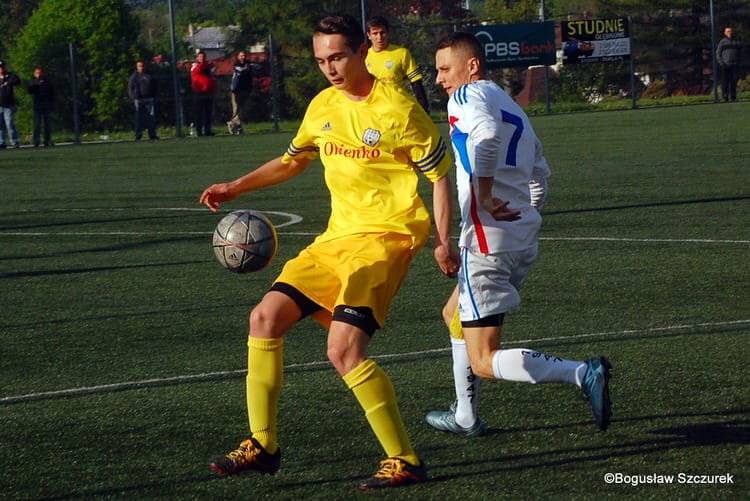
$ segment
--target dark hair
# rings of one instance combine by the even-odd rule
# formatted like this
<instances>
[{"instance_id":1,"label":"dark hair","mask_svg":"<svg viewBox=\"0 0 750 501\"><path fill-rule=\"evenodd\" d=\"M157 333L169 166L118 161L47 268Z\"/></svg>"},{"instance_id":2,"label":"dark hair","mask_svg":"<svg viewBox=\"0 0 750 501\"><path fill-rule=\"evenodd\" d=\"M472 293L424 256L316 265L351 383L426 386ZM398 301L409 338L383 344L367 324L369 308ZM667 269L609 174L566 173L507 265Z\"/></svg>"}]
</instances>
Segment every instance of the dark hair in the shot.
<instances>
[{"instance_id":1,"label":"dark hair","mask_svg":"<svg viewBox=\"0 0 750 501\"><path fill-rule=\"evenodd\" d=\"M486 61L484 48L475 35L471 33L458 31L460 32L454 32L444 38L438 43L437 50L448 48L455 48L467 51L471 57L475 57L479 62L479 68L480 72L484 72L486 68Z\"/></svg>"},{"instance_id":2,"label":"dark hair","mask_svg":"<svg viewBox=\"0 0 750 501\"><path fill-rule=\"evenodd\" d=\"M387 19L381 16L374 16L369 18L366 24L367 32L372 28L384 28L386 32L390 32L390 27L389 23Z\"/></svg>"},{"instance_id":3,"label":"dark hair","mask_svg":"<svg viewBox=\"0 0 750 501\"><path fill-rule=\"evenodd\" d=\"M356 52L365 42L365 37L360 24L353 16L346 14L329 14L318 21L313 31L314 34L341 34L346 40L346 45Z\"/></svg>"}]
</instances>

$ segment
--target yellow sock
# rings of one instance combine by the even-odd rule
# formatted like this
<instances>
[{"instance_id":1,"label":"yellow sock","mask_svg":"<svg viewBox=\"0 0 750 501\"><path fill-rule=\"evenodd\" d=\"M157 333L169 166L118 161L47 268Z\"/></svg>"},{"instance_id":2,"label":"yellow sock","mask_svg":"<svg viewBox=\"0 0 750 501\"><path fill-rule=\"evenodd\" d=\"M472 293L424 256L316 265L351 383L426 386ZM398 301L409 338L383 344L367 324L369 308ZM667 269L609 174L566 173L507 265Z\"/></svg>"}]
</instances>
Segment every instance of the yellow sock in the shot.
<instances>
[{"instance_id":1,"label":"yellow sock","mask_svg":"<svg viewBox=\"0 0 750 501\"><path fill-rule=\"evenodd\" d=\"M406 430L398 409L395 393L390 380L384 371L372 360L366 360L342 378L357 399L375 435L388 457L396 457L416 466L421 464L408 438Z\"/></svg>"},{"instance_id":2,"label":"yellow sock","mask_svg":"<svg viewBox=\"0 0 750 501\"><path fill-rule=\"evenodd\" d=\"M283 338L264 339L248 337L248 370L246 380L246 394L249 422L252 435L263 447L269 453L274 454L278 448L276 424L278 401L283 379Z\"/></svg>"},{"instance_id":3,"label":"yellow sock","mask_svg":"<svg viewBox=\"0 0 750 501\"><path fill-rule=\"evenodd\" d=\"M461 322L459 317L459 313L458 308L455 308L453 316L451 322L449 326L449 332L451 337L455 339L463 339L463 334Z\"/></svg>"}]
</instances>

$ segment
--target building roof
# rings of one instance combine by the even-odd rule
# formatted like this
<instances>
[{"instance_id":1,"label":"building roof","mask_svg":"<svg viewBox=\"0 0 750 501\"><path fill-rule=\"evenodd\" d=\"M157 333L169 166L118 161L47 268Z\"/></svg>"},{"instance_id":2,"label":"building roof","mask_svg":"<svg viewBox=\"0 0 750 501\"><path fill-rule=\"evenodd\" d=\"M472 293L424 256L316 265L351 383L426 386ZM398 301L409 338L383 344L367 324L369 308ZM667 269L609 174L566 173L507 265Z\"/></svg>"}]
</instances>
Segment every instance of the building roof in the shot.
<instances>
[{"instance_id":1,"label":"building roof","mask_svg":"<svg viewBox=\"0 0 750 501\"><path fill-rule=\"evenodd\" d=\"M240 31L238 26L214 27L202 27L194 28L192 24L189 27L189 31L187 36L183 37L183 41L196 49L226 49L233 39Z\"/></svg>"}]
</instances>

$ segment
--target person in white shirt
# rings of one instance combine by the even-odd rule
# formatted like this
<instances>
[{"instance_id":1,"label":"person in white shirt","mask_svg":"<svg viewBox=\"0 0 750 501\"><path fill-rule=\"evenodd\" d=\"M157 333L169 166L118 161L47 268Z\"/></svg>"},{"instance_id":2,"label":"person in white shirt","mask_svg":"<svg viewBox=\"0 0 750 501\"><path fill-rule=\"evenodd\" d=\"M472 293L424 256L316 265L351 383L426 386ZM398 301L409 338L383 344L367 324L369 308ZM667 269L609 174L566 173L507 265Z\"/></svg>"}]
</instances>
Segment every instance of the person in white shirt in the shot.
<instances>
[{"instance_id":1,"label":"person in white shirt","mask_svg":"<svg viewBox=\"0 0 750 501\"><path fill-rule=\"evenodd\" d=\"M535 383L550 382L566 382L579 387L591 406L595 423L601 431L608 428L611 415L609 384L611 363L603 356L595 356L583 361L571 361L524 348L500 349L500 337L504 314L520 307L519 290L537 256L539 231L542 219L539 211L547 195L547 178L550 172L539 141L526 114L499 86L485 77L484 49L471 33L455 32L440 42L436 52L437 82L449 95L447 109L456 166L456 181L461 215L460 248L461 264L458 274L458 285L444 307L443 316L451 335L456 400L448 411L430 411L425 419L433 428L469 437L482 435L486 425L476 416L479 378Z\"/></svg>"}]
</instances>

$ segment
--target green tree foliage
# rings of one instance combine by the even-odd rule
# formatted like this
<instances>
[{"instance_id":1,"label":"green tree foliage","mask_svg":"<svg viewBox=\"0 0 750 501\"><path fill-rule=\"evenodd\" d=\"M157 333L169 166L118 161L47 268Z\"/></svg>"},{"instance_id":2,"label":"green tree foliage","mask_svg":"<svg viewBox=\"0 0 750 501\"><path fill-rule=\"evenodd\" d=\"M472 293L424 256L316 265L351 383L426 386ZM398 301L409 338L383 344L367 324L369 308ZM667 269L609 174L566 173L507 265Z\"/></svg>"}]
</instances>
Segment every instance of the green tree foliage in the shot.
<instances>
[{"instance_id":1,"label":"green tree foliage","mask_svg":"<svg viewBox=\"0 0 750 501\"><path fill-rule=\"evenodd\" d=\"M483 19L490 19L495 23L504 23L533 22L539 20L540 3L539 0L519 0L512 2L505 0L485 0L482 15Z\"/></svg>"},{"instance_id":2,"label":"green tree foliage","mask_svg":"<svg viewBox=\"0 0 750 501\"><path fill-rule=\"evenodd\" d=\"M64 107L67 114L72 111L72 98L70 68L69 43L74 45L75 73L82 126L102 130L110 130L131 119L132 112L126 89L128 78L133 69L133 62L138 56L136 45L139 26L122 0L42 0L21 31L11 52L11 60L20 74L31 75L34 66L42 66L55 84L58 96L58 110Z\"/></svg>"},{"instance_id":3,"label":"green tree foliage","mask_svg":"<svg viewBox=\"0 0 750 501\"><path fill-rule=\"evenodd\" d=\"M272 36L275 52L274 57L283 97L280 102L287 104L281 111L282 116L298 116L303 112L312 96L328 84L315 65L311 50L311 33L314 23L326 12L341 12L350 14L358 19L362 19L361 2L342 0L288 0L284 2L269 2L265 0L248 0L243 8L238 11L238 22L243 33L236 48L242 48L254 43L265 42ZM434 38L428 43L424 40L438 16L461 15L460 1L454 0L431 1L415 0L408 2L401 0L370 0L364 2L365 16L383 15L389 18L394 28L394 42L408 46L418 63L424 67L433 64Z\"/></svg>"},{"instance_id":4,"label":"green tree foliage","mask_svg":"<svg viewBox=\"0 0 750 501\"><path fill-rule=\"evenodd\" d=\"M1 0L0 5L0 59L6 58L11 48L16 37L27 21L32 12L40 2L40 0Z\"/></svg>"}]
</instances>

